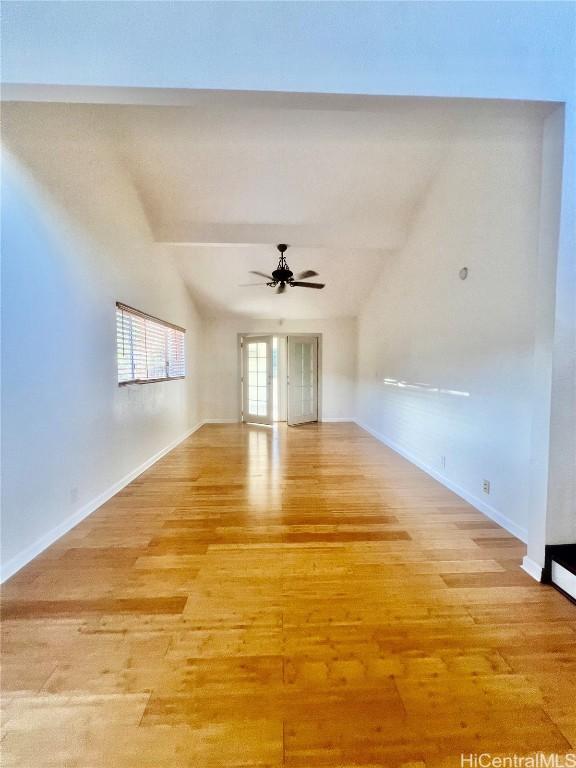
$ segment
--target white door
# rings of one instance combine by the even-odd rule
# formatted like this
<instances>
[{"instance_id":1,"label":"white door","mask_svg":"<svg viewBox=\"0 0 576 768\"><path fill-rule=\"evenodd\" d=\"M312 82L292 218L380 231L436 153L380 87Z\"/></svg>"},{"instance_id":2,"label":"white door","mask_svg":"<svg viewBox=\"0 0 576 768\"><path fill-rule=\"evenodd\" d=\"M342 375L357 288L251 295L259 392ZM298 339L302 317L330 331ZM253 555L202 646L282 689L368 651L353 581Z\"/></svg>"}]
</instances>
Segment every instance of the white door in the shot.
<instances>
[{"instance_id":1,"label":"white door","mask_svg":"<svg viewBox=\"0 0 576 768\"><path fill-rule=\"evenodd\" d=\"M242 342L243 358L242 376L243 380L243 418L244 422L258 423L271 425L273 418L272 385L272 337L267 335L262 337L245 337Z\"/></svg>"},{"instance_id":2,"label":"white door","mask_svg":"<svg viewBox=\"0 0 576 768\"><path fill-rule=\"evenodd\" d=\"M288 425L294 425L317 421L318 417L318 344L317 337L305 336L288 336Z\"/></svg>"}]
</instances>

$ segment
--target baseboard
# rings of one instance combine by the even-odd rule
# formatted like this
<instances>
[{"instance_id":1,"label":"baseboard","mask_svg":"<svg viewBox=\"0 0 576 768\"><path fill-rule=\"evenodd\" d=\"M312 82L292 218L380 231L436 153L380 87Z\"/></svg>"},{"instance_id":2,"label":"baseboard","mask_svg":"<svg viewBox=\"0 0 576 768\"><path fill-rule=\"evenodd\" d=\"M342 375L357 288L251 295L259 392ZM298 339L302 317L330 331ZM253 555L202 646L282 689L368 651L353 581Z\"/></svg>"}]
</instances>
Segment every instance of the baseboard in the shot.
<instances>
[{"instance_id":1,"label":"baseboard","mask_svg":"<svg viewBox=\"0 0 576 768\"><path fill-rule=\"evenodd\" d=\"M241 423L241 419L219 418L209 418L202 421L203 424L234 424ZM319 419L320 422L325 423L355 423L356 421L354 417L332 418L328 417Z\"/></svg>"},{"instance_id":2,"label":"baseboard","mask_svg":"<svg viewBox=\"0 0 576 768\"><path fill-rule=\"evenodd\" d=\"M324 423L356 423L355 417L324 417L319 420Z\"/></svg>"},{"instance_id":3,"label":"baseboard","mask_svg":"<svg viewBox=\"0 0 576 768\"><path fill-rule=\"evenodd\" d=\"M458 484L450 480L416 456L371 428L359 421L355 421L359 426L378 440L424 471L450 490L519 539L525 543L527 539L527 530L521 527L493 507Z\"/></svg>"},{"instance_id":4,"label":"baseboard","mask_svg":"<svg viewBox=\"0 0 576 768\"><path fill-rule=\"evenodd\" d=\"M238 423L241 421L238 419L215 418L217 419L204 419L201 424L225 424Z\"/></svg>"},{"instance_id":5,"label":"baseboard","mask_svg":"<svg viewBox=\"0 0 576 768\"><path fill-rule=\"evenodd\" d=\"M529 557L525 556L522 563L522 569L529 575L538 582L542 582L542 572L543 570L541 566Z\"/></svg>"},{"instance_id":6,"label":"baseboard","mask_svg":"<svg viewBox=\"0 0 576 768\"><path fill-rule=\"evenodd\" d=\"M552 563L551 576L551 583L559 589L573 601L576 601L576 575L568 570L557 562L553 561Z\"/></svg>"},{"instance_id":7,"label":"baseboard","mask_svg":"<svg viewBox=\"0 0 576 768\"><path fill-rule=\"evenodd\" d=\"M15 556L2 565L0 571L0 583L4 582L92 513L155 463L201 427L204 422L199 423L151 457L105 491L96 497Z\"/></svg>"}]
</instances>

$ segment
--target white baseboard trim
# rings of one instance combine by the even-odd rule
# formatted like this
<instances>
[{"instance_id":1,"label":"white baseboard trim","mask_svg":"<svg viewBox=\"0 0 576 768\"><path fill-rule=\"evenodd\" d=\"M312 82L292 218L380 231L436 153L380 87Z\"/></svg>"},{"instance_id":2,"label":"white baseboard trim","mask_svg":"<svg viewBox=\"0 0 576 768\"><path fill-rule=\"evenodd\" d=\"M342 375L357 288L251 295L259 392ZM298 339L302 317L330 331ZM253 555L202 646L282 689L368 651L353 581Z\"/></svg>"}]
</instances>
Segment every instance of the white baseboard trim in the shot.
<instances>
[{"instance_id":1,"label":"white baseboard trim","mask_svg":"<svg viewBox=\"0 0 576 768\"><path fill-rule=\"evenodd\" d=\"M576 599L576 575L568 570L558 563L552 558L551 579L552 583L558 586L567 594L574 599Z\"/></svg>"},{"instance_id":2,"label":"white baseboard trim","mask_svg":"<svg viewBox=\"0 0 576 768\"><path fill-rule=\"evenodd\" d=\"M461 486L445 477L444 475L428 465L416 456L361 422L355 421L359 426L378 440L424 471L470 504L523 542L527 542L527 530L519 526L503 514Z\"/></svg>"},{"instance_id":3,"label":"white baseboard trim","mask_svg":"<svg viewBox=\"0 0 576 768\"><path fill-rule=\"evenodd\" d=\"M529 575L538 582L542 582L542 573L543 569L540 565L529 557L525 556L522 563L522 569Z\"/></svg>"},{"instance_id":4,"label":"white baseboard trim","mask_svg":"<svg viewBox=\"0 0 576 768\"><path fill-rule=\"evenodd\" d=\"M355 417L323 417L320 421L324 423L356 423Z\"/></svg>"},{"instance_id":5,"label":"white baseboard trim","mask_svg":"<svg viewBox=\"0 0 576 768\"><path fill-rule=\"evenodd\" d=\"M324 417L318 420L323 423L356 423L356 419L353 417ZM241 423L241 419L213 418L209 419L204 419L202 423L205 424L222 424Z\"/></svg>"},{"instance_id":6,"label":"white baseboard trim","mask_svg":"<svg viewBox=\"0 0 576 768\"><path fill-rule=\"evenodd\" d=\"M148 459L98 496L93 499L26 548L1 566L0 573L0 583L4 582L92 513L150 467L200 428L205 423L201 421L167 446Z\"/></svg>"},{"instance_id":7,"label":"white baseboard trim","mask_svg":"<svg viewBox=\"0 0 576 768\"><path fill-rule=\"evenodd\" d=\"M201 424L224 424L239 423L241 419L214 418L216 419L204 419Z\"/></svg>"}]
</instances>

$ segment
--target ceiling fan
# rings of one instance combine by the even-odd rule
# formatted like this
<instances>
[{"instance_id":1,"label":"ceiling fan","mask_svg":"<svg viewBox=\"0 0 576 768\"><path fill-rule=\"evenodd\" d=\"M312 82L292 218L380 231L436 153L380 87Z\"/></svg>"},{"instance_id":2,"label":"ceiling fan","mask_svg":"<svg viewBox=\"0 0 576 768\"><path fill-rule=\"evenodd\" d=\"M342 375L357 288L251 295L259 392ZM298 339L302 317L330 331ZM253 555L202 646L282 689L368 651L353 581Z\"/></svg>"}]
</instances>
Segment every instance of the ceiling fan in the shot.
<instances>
[{"instance_id":1,"label":"ceiling fan","mask_svg":"<svg viewBox=\"0 0 576 768\"><path fill-rule=\"evenodd\" d=\"M318 273L312 270L307 270L298 274L296 280L286 261L285 255L288 245L284 244L278 244L277 246L280 256L277 268L270 275L257 271L251 271L251 273L265 278L269 282L252 285L266 285L272 287L277 287L276 294L284 293L288 284L292 287L305 287L317 289L321 289L325 287L323 283L303 282L302 281L311 277L317 276Z\"/></svg>"}]
</instances>

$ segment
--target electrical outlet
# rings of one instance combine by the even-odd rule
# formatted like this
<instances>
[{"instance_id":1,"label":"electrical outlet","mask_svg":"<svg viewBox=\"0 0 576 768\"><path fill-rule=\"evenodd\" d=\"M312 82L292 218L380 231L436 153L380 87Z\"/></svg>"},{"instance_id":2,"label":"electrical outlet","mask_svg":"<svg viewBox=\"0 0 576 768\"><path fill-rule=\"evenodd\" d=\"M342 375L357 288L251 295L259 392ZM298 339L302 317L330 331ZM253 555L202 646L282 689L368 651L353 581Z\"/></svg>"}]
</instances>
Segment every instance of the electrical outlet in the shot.
<instances>
[{"instance_id":1,"label":"electrical outlet","mask_svg":"<svg viewBox=\"0 0 576 768\"><path fill-rule=\"evenodd\" d=\"M446 468L446 456L442 455L440 461L441 468L444 469Z\"/></svg>"},{"instance_id":2,"label":"electrical outlet","mask_svg":"<svg viewBox=\"0 0 576 768\"><path fill-rule=\"evenodd\" d=\"M487 494L490 494L490 481L485 479L484 478L482 485L483 492Z\"/></svg>"}]
</instances>

